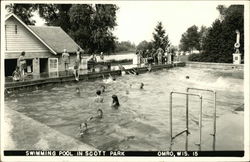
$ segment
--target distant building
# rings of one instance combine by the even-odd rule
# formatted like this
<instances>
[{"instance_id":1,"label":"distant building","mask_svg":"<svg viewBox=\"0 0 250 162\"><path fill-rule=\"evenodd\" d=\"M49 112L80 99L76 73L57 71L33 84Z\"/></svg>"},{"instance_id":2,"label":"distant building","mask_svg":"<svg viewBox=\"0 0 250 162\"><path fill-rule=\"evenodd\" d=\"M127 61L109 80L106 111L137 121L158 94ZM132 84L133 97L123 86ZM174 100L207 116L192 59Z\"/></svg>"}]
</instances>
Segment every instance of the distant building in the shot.
<instances>
[{"instance_id":1,"label":"distant building","mask_svg":"<svg viewBox=\"0 0 250 162\"><path fill-rule=\"evenodd\" d=\"M14 70L17 64L17 60L20 55L22 51L25 51L25 56L27 67L26 72L34 74L46 73L62 71L64 70L64 66L62 60L62 53L65 48L70 55L70 66L73 66L75 60L76 52L77 48L81 48L70 36L61 29L61 27L49 26L38 27L36 26L28 26L23 22L14 14L8 14L5 19L5 76L10 76Z\"/></svg>"}]
</instances>

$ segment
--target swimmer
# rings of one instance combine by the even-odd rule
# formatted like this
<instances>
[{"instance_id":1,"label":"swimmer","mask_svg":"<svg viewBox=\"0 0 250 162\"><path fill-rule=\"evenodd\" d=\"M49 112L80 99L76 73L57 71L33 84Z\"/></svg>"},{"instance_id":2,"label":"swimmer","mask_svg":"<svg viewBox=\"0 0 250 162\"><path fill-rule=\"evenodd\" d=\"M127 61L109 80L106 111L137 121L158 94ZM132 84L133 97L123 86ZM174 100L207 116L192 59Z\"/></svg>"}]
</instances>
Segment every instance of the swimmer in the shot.
<instances>
[{"instance_id":1,"label":"swimmer","mask_svg":"<svg viewBox=\"0 0 250 162\"><path fill-rule=\"evenodd\" d=\"M90 121L95 119L99 119L103 118L103 111L100 109L97 110L97 115L96 116L92 116L86 121Z\"/></svg>"},{"instance_id":2,"label":"swimmer","mask_svg":"<svg viewBox=\"0 0 250 162\"><path fill-rule=\"evenodd\" d=\"M96 95L95 102L99 103L103 103L103 97L101 96L101 92L102 91L98 90L96 92L97 97Z\"/></svg>"},{"instance_id":3,"label":"swimmer","mask_svg":"<svg viewBox=\"0 0 250 162\"><path fill-rule=\"evenodd\" d=\"M186 79L189 79L189 76L186 76Z\"/></svg>"},{"instance_id":4,"label":"swimmer","mask_svg":"<svg viewBox=\"0 0 250 162\"><path fill-rule=\"evenodd\" d=\"M103 111L100 109L97 110L97 115L96 116L92 116L89 118L88 118L86 122L80 124L80 135L81 137L85 134L83 133L86 133L88 129L88 125L87 122L92 121L96 119L102 119L103 117Z\"/></svg>"},{"instance_id":5,"label":"swimmer","mask_svg":"<svg viewBox=\"0 0 250 162\"><path fill-rule=\"evenodd\" d=\"M112 76L109 72L109 79L113 81L117 80L115 79L117 78L112 77Z\"/></svg>"},{"instance_id":6,"label":"swimmer","mask_svg":"<svg viewBox=\"0 0 250 162\"><path fill-rule=\"evenodd\" d=\"M140 89L143 89L144 85L142 82L140 85Z\"/></svg>"},{"instance_id":7,"label":"swimmer","mask_svg":"<svg viewBox=\"0 0 250 162\"><path fill-rule=\"evenodd\" d=\"M126 94L129 94L129 92L130 91L126 90Z\"/></svg>"},{"instance_id":8,"label":"swimmer","mask_svg":"<svg viewBox=\"0 0 250 162\"><path fill-rule=\"evenodd\" d=\"M87 123L85 122L83 123L81 123L80 126L80 135L82 138L85 132L86 132L88 128L87 127Z\"/></svg>"},{"instance_id":9,"label":"swimmer","mask_svg":"<svg viewBox=\"0 0 250 162\"><path fill-rule=\"evenodd\" d=\"M78 86L76 89L76 94L79 95L80 95L80 90Z\"/></svg>"},{"instance_id":10,"label":"swimmer","mask_svg":"<svg viewBox=\"0 0 250 162\"><path fill-rule=\"evenodd\" d=\"M101 91L102 93L105 92L106 87L103 85L101 85Z\"/></svg>"},{"instance_id":11,"label":"swimmer","mask_svg":"<svg viewBox=\"0 0 250 162\"><path fill-rule=\"evenodd\" d=\"M112 99L113 99L111 107L114 107L112 108L118 109L119 105L120 106L118 98L116 95L112 95Z\"/></svg>"}]
</instances>

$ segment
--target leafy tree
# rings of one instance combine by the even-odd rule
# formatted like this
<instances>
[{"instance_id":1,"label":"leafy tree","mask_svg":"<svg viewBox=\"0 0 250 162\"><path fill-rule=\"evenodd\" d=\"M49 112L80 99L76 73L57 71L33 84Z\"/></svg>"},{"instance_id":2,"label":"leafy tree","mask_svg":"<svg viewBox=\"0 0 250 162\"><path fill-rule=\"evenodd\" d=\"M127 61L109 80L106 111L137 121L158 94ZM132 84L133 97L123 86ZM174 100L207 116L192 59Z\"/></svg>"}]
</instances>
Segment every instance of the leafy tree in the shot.
<instances>
[{"instance_id":1,"label":"leafy tree","mask_svg":"<svg viewBox=\"0 0 250 162\"><path fill-rule=\"evenodd\" d=\"M190 27L189 27L185 33L181 35L183 36L182 37L180 41L180 49L186 52L186 51L190 51L192 54L192 51L196 49L200 49L200 35L198 31L198 27L194 25Z\"/></svg>"},{"instance_id":2,"label":"leafy tree","mask_svg":"<svg viewBox=\"0 0 250 162\"><path fill-rule=\"evenodd\" d=\"M152 42L148 42L145 40L141 42L137 45L136 49L139 50L143 51L144 52L147 50L152 50L153 46L153 43Z\"/></svg>"},{"instance_id":3,"label":"leafy tree","mask_svg":"<svg viewBox=\"0 0 250 162\"><path fill-rule=\"evenodd\" d=\"M45 19L48 25L53 25L60 26L82 47L89 53L98 52L109 52L114 51L115 47L115 42L116 38L112 32L114 28L117 24L116 23L116 12L119 8L115 5L111 4L94 4L96 5L88 4L42 4L37 6L40 16Z\"/></svg>"},{"instance_id":4,"label":"leafy tree","mask_svg":"<svg viewBox=\"0 0 250 162\"><path fill-rule=\"evenodd\" d=\"M197 50L203 51L204 50L204 46L205 40L208 34L208 28L205 26L201 26L199 33L199 49Z\"/></svg>"},{"instance_id":5,"label":"leafy tree","mask_svg":"<svg viewBox=\"0 0 250 162\"><path fill-rule=\"evenodd\" d=\"M204 50L202 54L196 58L193 56L188 59L196 61L217 62L232 63L233 60L232 55L235 51L234 46L234 44L236 40L236 30L239 30L241 34L240 41L240 52L242 53L242 57L244 57L244 6L242 5L232 5L227 8L223 8L223 12L221 11L219 12L224 14L221 15L222 19L218 20L218 19L213 23L212 27L208 29L208 33L205 39L204 44Z\"/></svg>"},{"instance_id":6,"label":"leafy tree","mask_svg":"<svg viewBox=\"0 0 250 162\"><path fill-rule=\"evenodd\" d=\"M69 15L69 11L72 6L71 4L34 4L35 8L38 10L40 17L44 19L45 20L47 25L60 26L64 31L68 33L70 31L71 25Z\"/></svg>"},{"instance_id":7,"label":"leafy tree","mask_svg":"<svg viewBox=\"0 0 250 162\"><path fill-rule=\"evenodd\" d=\"M115 52L134 52L135 50L135 44L133 44L129 41L122 41L120 42L116 41L116 45Z\"/></svg>"},{"instance_id":8,"label":"leafy tree","mask_svg":"<svg viewBox=\"0 0 250 162\"><path fill-rule=\"evenodd\" d=\"M5 6L5 7L9 13L13 13L19 17L25 24L29 25L33 25L35 24L35 20L33 20L30 18L34 15L32 13L35 9L33 5L31 4L15 4L11 3L13 4L9 4Z\"/></svg>"},{"instance_id":9,"label":"leafy tree","mask_svg":"<svg viewBox=\"0 0 250 162\"><path fill-rule=\"evenodd\" d=\"M153 39L152 44L153 42L153 48L158 49L158 48L162 48L165 51L166 48L170 46L170 42L168 38L168 35L166 35L166 32L161 22L158 22L157 27L156 25L155 32L153 34Z\"/></svg>"}]
</instances>

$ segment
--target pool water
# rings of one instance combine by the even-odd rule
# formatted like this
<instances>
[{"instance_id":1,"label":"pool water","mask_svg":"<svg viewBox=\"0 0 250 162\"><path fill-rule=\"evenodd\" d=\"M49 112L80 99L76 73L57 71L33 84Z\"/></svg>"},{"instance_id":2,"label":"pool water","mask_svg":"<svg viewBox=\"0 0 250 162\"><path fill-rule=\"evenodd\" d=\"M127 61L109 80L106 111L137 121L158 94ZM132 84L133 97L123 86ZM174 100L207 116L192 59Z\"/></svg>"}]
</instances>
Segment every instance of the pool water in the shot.
<instances>
[{"instance_id":1,"label":"pool water","mask_svg":"<svg viewBox=\"0 0 250 162\"><path fill-rule=\"evenodd\" d=\"M127 75L119 77L113 82L105 82L101 80L73 83L68 83L51 86L33 91L28 91L24 93L13 94L5 98L5 106L24 114L66 135L70 136L95 147L101 150L130 150L134 151L169 150L169 95L171 91L176 91L185 92L187 87L192 87L209 89L213 89L217 91L217 115L218 119L222 114L230 113L243 104L244 97L243 72L241 71L226 70L216 71L212 69L205 69L182 67L177 67L172 69L165 69L158 71L145 73L137 76L133 75ZM185 129L185 96L179 95L174 95L173 100L173 135ZM203 95L203 128L212 133L213 113L213 95L204 91L203 93L192 91ZM191 136L198 137L199 129L198 125L199 115L199 99L195 97L190 97L190 110L189 114L190 120L190 128ZM96 112L100 107L103 111L104 115L102 119L93 120L88 123L89 128L82 138L79 135L79 125L91 116L96 115ZM96 90L100 89L101 84L106 86L106 91L103 95L104 99L104 103L94 103ZM111 108L112 97L113 93L117 95L121 106L117 110ZM76 94L76 87L80 88L81 93L80 96ZM139 89L141 81L144 83L144 89ZM178 140L184 141L185 137ZM189 79L185 79L188 74Z\"/></svg>"}]
</instances>

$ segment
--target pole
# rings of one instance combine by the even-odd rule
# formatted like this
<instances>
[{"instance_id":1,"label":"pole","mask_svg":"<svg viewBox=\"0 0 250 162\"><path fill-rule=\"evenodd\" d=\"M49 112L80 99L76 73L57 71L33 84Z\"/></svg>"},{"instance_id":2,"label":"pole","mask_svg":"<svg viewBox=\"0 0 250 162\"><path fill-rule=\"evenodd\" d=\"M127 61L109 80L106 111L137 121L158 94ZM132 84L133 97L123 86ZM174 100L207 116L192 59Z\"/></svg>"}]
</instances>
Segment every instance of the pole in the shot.
<instances>
[{"instance_id":1,"label":"pole","mask_svg":"<svg viewBox=\"0 0 250 162\"><path fill-rule=\"evenodd\" d=\"M188 136L189 132L188 121L189 120L188 113L189 109L188 111L189 107L188 109L189 105L189 98L187 93L186 96L186 143L184 144L186 144L185 148L187 152L188 150ZM187 92L188 94L188 90L187 88Z\"/></svg>"},{"instance_id":2,"label":"pole","mask_svg":"<svg viewBox=\"0 0 250 162\"><path fill-rule=\"evenodd\" d=\"M172 136L172 91L170 94L170 152L172 149L172 139L173 141Z\"/></svg>"},{"instance_id":3,"label":"pole","mask_svg":"<svg viewBox=\"0 0 250 162\"><path fill-rule=\"evenodd\" d=\"M215 151L216 136L216 93L214 90L214 127L213 140L213 151Z\"/></svg>"},{"instance_id":4,"label":"pole","mask_svg":"<svg viewBox=\"0 0 250 162\"><path fill-rule=\"evenodd\" d=\"M202 139L201 141L202 137L202 96L200 96L200 109L199 122L200 135L199 138L199 151L201 151L201 143Z\"/></svg>"}]
</instances>

